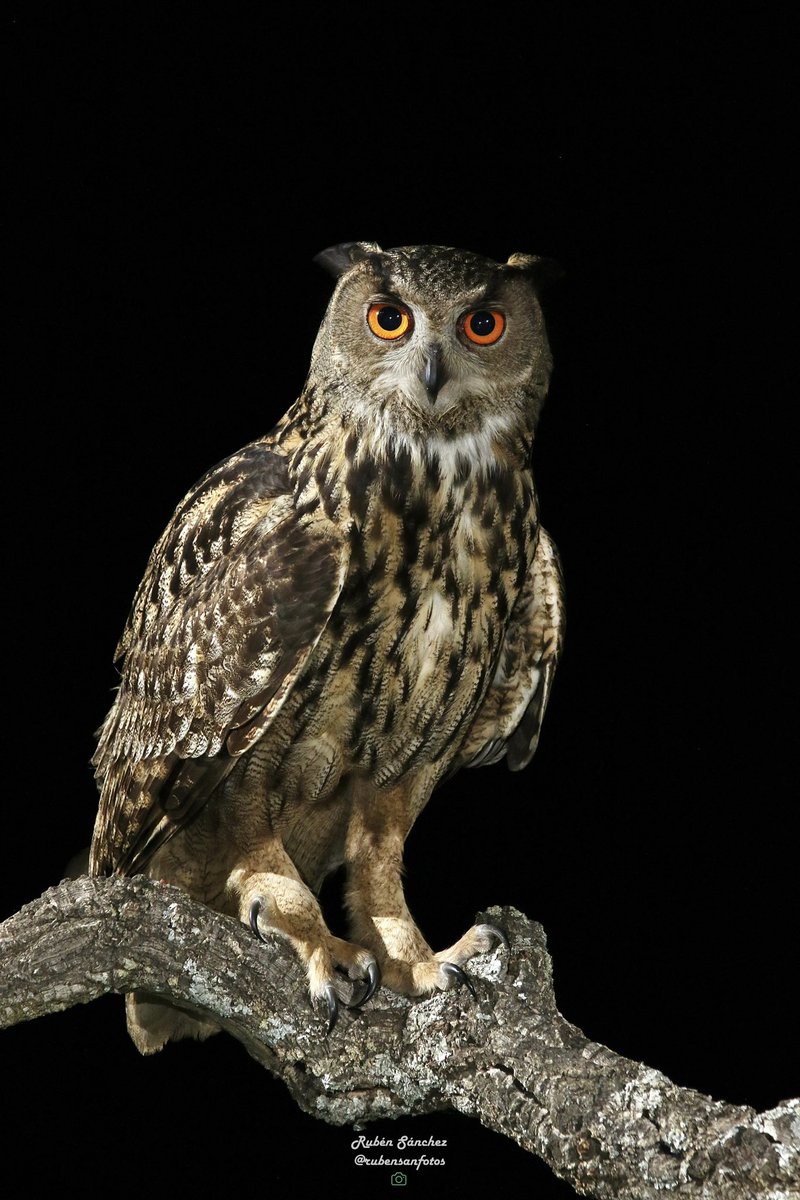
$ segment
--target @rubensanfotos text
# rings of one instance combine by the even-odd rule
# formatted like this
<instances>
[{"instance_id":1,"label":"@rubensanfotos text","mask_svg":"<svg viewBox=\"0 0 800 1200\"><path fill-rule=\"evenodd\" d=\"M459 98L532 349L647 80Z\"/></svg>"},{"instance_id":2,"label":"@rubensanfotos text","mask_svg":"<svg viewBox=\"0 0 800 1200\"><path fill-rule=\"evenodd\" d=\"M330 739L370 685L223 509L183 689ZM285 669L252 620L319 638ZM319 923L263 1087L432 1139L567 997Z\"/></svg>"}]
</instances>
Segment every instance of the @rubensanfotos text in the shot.
<instances>
[{"instance_id":1,"label":"@rubensanfotos text","mask_svg":"<svg viewBox=\"0 0 800 1200\"><path fill-rule=\"evenodd\" d=\"M444 1155L440 1152L447 1146L447 1139L425 1138L415 1138L404 1134L397 1138L375 1137L360 1135L351 1142L351 1148L355 1153L354 1162L356 1166L420 1169L424 1167L446 1166Z\"/></svg>"}]
</instances>

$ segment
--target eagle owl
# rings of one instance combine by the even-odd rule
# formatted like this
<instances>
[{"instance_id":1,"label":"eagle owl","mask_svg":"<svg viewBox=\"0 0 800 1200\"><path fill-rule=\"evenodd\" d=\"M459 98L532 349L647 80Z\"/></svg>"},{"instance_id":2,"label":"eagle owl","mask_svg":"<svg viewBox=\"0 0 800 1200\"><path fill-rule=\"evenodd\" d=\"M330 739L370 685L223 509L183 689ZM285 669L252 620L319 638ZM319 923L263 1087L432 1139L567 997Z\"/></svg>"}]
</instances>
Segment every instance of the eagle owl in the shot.
<instances>
[{"instance_id":1,"label":"eagle owl","mask_svg":"<svg viewBox=\"0 0 800 1200\"><path fill-rule=\"evenodd\" d=\"M305 966L310 993L334 1023L339 1003L362 1004L381 983L405 995L423 995L467 981L462 966L501 934L477 924L443 952L433 953L407 908L401 878L403 845L413 823L439 784L459 769L506 759L512 771L527 765L536 747L563 635L561 574L555 547L539 523L530 458L535 427L548 386L551 360L538 293L547 260L516 253L504 265L462 250L427 245L390 249L359 241L332 247L317 258L338 279L314 346L303 392L272 431L211 469L182 501L153 551L118 648L122 680L93 757L101 797L90 855L93 874L146 875L178 885L198 900L247 922L259 938L272 929L290 941ZM127 998L128 1028L140 1051L155 1052L171 1038L211 1034L216 1026L141 992ZM328 931L316 894L327 874L344 865L350 941Z\"/></svg>"}]
</instances>

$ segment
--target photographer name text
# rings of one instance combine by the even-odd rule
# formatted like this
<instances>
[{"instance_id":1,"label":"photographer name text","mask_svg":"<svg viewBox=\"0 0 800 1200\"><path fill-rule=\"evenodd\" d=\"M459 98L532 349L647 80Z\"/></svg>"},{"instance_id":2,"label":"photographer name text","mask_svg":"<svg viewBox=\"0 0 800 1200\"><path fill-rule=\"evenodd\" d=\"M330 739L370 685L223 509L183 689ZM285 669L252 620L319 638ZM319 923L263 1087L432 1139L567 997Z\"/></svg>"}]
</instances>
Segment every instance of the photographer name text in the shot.
<instances>
[{"instance_id":1,"label":"photographer name text","mask_svg":"<svg viewBox=\"0 0 800 1200\"><path fill-rule=\"evenodd\" d=\"M399 1167L410 1167L418 1170L423 1167L445 1165L445 1158L422 1153L411 1157L402 1157L406 1152L434 1148L446 1148L447 1139L417 1138L403 1135L396 1139L360 1135L350 1144L353 1151L368 1151L381 1150L380 1154L357 1153L354 1161L356 1166ZM394 1151L396 1154L383 1154L384 1150Z\"/></svg>"}]
</instances>

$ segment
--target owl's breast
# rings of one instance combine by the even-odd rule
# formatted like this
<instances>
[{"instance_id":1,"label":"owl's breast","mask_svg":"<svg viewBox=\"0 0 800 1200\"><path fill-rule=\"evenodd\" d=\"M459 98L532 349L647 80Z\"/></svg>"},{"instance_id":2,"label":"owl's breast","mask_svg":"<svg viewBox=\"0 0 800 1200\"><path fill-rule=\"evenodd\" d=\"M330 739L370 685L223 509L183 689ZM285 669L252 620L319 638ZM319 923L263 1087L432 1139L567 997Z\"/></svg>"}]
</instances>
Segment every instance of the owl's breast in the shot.
<instances>
[{"instance_id":1,"label":"owl's breast","mask_svg":"<svg viewBox=\"0 0 800 1200\"><path fill-rule=\"evenodd\" d=\"M534 541L536 516L531 488L514 487L515 513L501 512L495 488L489 496L466 478L460 485L442 486L433 495L421 485L394 496L383 486L360 504L360 517L350 528L351 561L342 595L322 636L275 727L276 737L293 748L289 759L302 758L298 745L312 746L327 781L353 770L365 772L381 787L423 763L439 763L443 774L458 750L493 676L510 612L527 568Z\"/></svg>"}]
</instances>

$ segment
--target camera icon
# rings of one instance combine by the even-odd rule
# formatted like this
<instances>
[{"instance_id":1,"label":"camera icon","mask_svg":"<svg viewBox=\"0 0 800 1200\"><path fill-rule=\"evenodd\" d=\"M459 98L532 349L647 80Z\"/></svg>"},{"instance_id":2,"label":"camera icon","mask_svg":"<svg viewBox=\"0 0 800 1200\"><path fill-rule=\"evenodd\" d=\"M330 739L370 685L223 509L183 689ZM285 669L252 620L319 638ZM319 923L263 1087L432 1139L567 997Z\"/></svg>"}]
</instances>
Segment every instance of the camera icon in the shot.
<instances>
[{"instance_id":1,"label":"camera icon","mask_svg":"<svg viewBox=\"0 0 800 1200\"><path fill-rule=\"evenodd\" d=\"M390 1176L390 1184L393 1186L406 1186L408 1181L406 1174L400 1172L396 1172Z\"/></svg>"}]
</instances>

